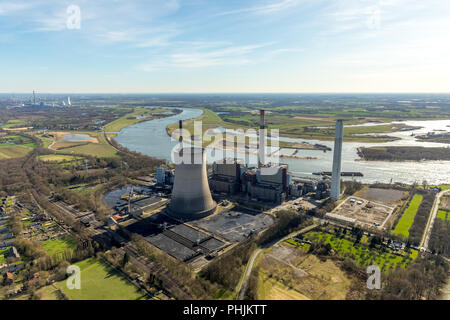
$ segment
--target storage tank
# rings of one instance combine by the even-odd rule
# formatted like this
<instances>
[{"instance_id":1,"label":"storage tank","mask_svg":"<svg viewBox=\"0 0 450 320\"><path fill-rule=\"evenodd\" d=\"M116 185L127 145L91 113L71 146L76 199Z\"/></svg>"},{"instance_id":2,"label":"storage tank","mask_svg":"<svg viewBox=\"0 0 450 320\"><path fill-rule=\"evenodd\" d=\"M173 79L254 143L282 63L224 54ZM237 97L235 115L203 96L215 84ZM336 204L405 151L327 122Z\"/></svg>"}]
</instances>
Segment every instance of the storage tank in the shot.
<instances>
[{"instance_id":1,"label":"storage tank","mask_svg":"<svg viewBox=\"0 0 450 320\"><path fill-rule=\"evenodd\" d=\"M208 182L206 166L206 154L204 148L192 147L182 149L174 154L175 170L175 177L171 200L168 206L169 214L177 218L184 220L190 220L202 218L213 213L216 208L216 204L212 198Z\"/></svg>"}]
</instances>

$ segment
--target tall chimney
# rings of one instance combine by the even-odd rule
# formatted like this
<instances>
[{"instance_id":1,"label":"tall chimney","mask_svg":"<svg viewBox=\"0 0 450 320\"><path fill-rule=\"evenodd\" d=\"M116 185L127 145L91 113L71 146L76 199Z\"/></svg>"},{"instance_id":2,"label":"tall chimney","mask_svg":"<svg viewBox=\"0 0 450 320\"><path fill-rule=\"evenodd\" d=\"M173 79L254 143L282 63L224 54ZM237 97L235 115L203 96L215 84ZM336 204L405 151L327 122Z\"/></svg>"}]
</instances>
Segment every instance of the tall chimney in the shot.
<instances>
[{"instance_id":1,"label":"tall chimney","mask_svg":"<svg viewBox=\"0 0 450 320\"><path fill-rule=\"evenodd\" d=\"M264 110L260 110L260 120L259 141L259 154L258 165L260 169L265 163L265 150L266 144L265 137L266 139L265 124L265 112Z\"/></svg>"},{"instance_id":2,"label":"tall chimney","mask_svg":"<svg viewBox=\"0 0 450 320\"><path fill-rule=\"evenodd\" d=\"M182 131L183 127L182 120L179 120L179 139L180 145L183 141Z\"/></svg>"},{"instance_id":3,"label":"tall chimney","mask_svg":"<svg viewBox=\"0 0 450 320\"><path fill-rule=\"evenodd\" d=\"M342 148L343 138L343 120L336 120L335 137L334 149L333 162L332 175L331 188L331 195L330 193L332 199L337 201L340 197L340 191L341 169Z\"/></svg>"},{"instance_id":4,"label":"tall chimney","mask_svg":"<svg viewBox=\"0 0 450 320\"><path fill-rule=\"evenodd\" d=\"M35 106L36 103L35 92L33 89L33 103Z\"/></svg>"}]
</instances>

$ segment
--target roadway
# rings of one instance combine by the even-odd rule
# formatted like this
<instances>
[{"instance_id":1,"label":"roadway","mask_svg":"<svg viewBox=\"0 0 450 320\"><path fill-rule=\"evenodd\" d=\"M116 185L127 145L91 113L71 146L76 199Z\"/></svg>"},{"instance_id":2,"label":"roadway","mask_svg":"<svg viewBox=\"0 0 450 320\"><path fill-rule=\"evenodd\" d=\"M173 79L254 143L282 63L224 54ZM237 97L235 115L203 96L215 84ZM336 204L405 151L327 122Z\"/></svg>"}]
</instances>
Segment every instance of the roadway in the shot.
<instances>
[{"instance_id":1,"label":"roadway","mask_svg":"<svg viewBox=\"0 0 450 320\"><path fill-rule=\"evenodd\" d=\"M429 240L430 238L435 219L436 219L441 199L442 196L448 193L450 193L450 190L444 190L437 194L434 201L431 214L429 216L425 230L419 246L423 251L428 251Z\"/></svg>"},{"instance_id":2,"label":"roadway","mask_svg":"<svg viewBox=\"0 0 450 320\"><path fill-rule=\"evenodd\" d=\"M238 292L237 300L243 300L248 285L248 281L250 277L254 264L254 263L261 252L265 249L269 248L282 242L299 234L308 232L320 225L318 224L314 224L297 231L295 231L285 236L280 239L275 240L267 244L256 249L252 254L247 264L246 269L242 278L239 282L235 292Z\"/></svg>"}]
</instances>

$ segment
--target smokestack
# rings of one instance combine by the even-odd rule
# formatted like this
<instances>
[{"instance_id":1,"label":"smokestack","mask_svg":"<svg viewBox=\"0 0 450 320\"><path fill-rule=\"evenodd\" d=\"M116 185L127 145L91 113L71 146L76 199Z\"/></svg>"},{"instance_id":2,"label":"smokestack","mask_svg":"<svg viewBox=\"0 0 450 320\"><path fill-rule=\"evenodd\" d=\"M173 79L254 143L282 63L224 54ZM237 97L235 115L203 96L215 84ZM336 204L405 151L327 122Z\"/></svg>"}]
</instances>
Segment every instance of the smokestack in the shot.
<instances>
[{"instance_id":1,"label":"smokestack","mask_svg":"<svg viewBox=\"0 0 450 320\"><path fill-rule=\"evenodd\" d=\"M179 120L179 139L180 145L183 141L182 130L183 127L182 120Z\"/></svg>"},{"instance_id":2,"label":"smokestack","mask_svg":"<svg viewBox=\"0 0 450 320\"><path fill-rule=\"evenodd\" d=\"M265 137L266 139L265 124L265 112L264 110L260 110L260 121L259 140L259 158L258 165L260 169L265 163L265 148L266 144Z\"/></svg>"},{"instance_id":3,"label":"smokestack","mask_svg":"<svg viewBox=\"0 0 450 320\"><path fill-rule=\"evenodd\" d=\"M33 89L33 104L36 104L36 101L35 92Z\"/></svg>"},{"instance_id":4,"label":"smokestack","mask_svg":"<svg viewBox=\"0 0 450 320\"><path fill-rule=\"evenodd\" d=\"M179 153L179 158L175 162L175 177L171 200L168 206L168 211L170 215L183 220L187 220L198 219L207 216L215 211L216 205L212 198L207 177L206 162L206 154L204 148L186 148Z\"/></svg>"},{"instance_id":5,"label":"smokestack","mask_svg":"<svg viewBox=\"0 0 450 320\"><path fill-rule=\"evenodd\" d=\"M340 191L341 169L342 146L343 140L343 120L336 120L335 137L334 149L333 162L332 175L331 188L331 198L335 200L339 200L340 196Z\"/></svg>"}]
</instances>

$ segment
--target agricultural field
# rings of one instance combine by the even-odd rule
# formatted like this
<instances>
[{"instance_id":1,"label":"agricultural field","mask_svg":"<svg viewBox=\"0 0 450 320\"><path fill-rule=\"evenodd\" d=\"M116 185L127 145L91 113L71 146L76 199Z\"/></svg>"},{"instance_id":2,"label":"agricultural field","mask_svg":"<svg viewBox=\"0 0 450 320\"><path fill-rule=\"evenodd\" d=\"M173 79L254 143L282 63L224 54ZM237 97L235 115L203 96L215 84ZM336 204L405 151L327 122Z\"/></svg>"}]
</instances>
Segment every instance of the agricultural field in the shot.
<instances>
[{"instance_id":1,"label":"agricultural field","mask_svg":"<svg viewBox=\"0 0 450 320\"><path fill-rule=\"evenodd\" d=\"M439 210L437 216L437 218L442 220L445 221L450 221L450 211Z\"/></svg>"},{"instance_id":2,"label":"agricultural field","mask_svg":"<svg viewBox=\"0 0 450 320\"><path fill-rule=\"evenodd\" d=\"M33 150L37 145L29 138L17 135L8 135L0 137L0 159L20 158L25 156Z\"/></svg>"},{"instance_id":3,"label":"agricultural field","mask_svg":"<svg viewBox=\"0 0 450 320\"><path fill-rule=\"evenodd\" d=\"M27 125L27 121L18 119L11 119L13 120L8 120L7 123L6 123L2 125L1 126L2 129L12 129L26 127Z\"/></svg>"},{"instance_id":4,"label":"agricultural field","mask_svg":"<svg viewBox=\"0 0 450 320\"><path fill-rule=\"evenodd\" d=\"M41 245L44 250L51 256L63 253L67 250L71 250L71 251L75 250L78 244L78 242L74 239L73 239L69 236L65 236L61 238L53 240L51 239L41 242Z\"/></svg>"},{"instance_id":5,"label":"agricultural field","mask_svg":"<svg viewBox=\"0 0 450 320\"><path fill-rule=\"evenodd\" d=\"M77 263L75 264L81 268L81 290L69 290L66 285L66 281L56 282L55 286L60 289L72 300L138 300L147 299L146 295L140 291L117 271L95 258L90 258Z\"/></svg>"},{"instance_id":6,"label":"agricultural field","mask_svg":"<svg viewBox=\"0 0 450 320\"><path fill-rule=\"evenodd\" d=\"M309 109L307 116L300 113L296 116L296 112L302 112L297 108L289 109L289 107L282 108L271 108L267 110L266 122L268 129L280 129L280 135L295 138L314 139L328 141L334 139L334 131L335 119L342 118L336 115L330 113L317 115L311 115ZM241 128L245 130L251 128L257 128L259 124L259 116L258 111L254 109L238 110L231 110L226 108L217 108L214 110L203 108L204 112L200 117L183 122L183 126L193 134L193 124L194 120L203 121L203 131L212 128L222 127L225 128ZM397 138L386 136L387 134L401 130L405 130L409 129L408 125L396 123L384 123L393 119L378 119L379 125L367 126L346 127L344 131L344 141L373 142L385 142L397 140ZM362 117L357 118L353 115L347 114L347 118L346 125L360 124L369 121L376 121L373 119L366 119ZM167 131L169 135L177 128L177 124L172 124L167 127ZM224 114L217 115L215 110L225 111ZM372 136L367 134L377 134Z\"/></svg>"},{"instance_id":7,"label":"agricultural field","mask_svg":"<svg viewBox=\"0 0 450 320\"><path fill-rule=\"evenodd\" d=\"M395 269L397 267L406 267L408 263L417 258L418 251L412 248L410 252L402 252L405 256L403 257L393 253L390 249L386 249L386 251L379 251L376 249L369 248L368 243L368 239L364 236L359 244L355 244L353 239L348 239L347 237L339 238L330 234L321 232L310 232L305 235L305 239L318 243L323 241L323 244L329 244L339 257L355 260L359 264L365 266L375 264L379 266L382 271L387 271L391 269Z\"/></svg>"},{"instance_id":8,"label":"agricultural field","mask_svg":"<svg viewBox=\"0 0 450 320\"><path fill-rule=\"evenodd\" d=\"M410 203L407 209L405 210L392 233L394 234L401 235L407 237L409 237L409 230L411 227L414 221L415 216L419 207L422 202L423 198L423 196L419 194L415 194Z\"/></svg>"},{"instance_id":9,"label":"agricultural field","mask_svg":"<svg viewBox=\"0 0 450 320\"><path fill-rule=\"evenodd\" d=\"M71 162L84 159L81 157L73 156L69 155L55 154L52 154L48 155L42 155L38 157L38 159L44 162L52 162L56 163L67 162Z\"/></svg>"}]
</instances>

